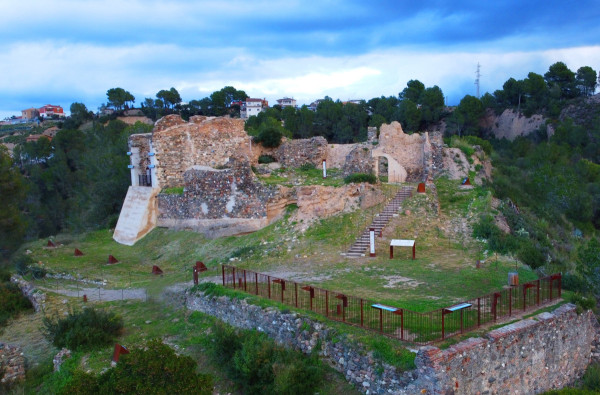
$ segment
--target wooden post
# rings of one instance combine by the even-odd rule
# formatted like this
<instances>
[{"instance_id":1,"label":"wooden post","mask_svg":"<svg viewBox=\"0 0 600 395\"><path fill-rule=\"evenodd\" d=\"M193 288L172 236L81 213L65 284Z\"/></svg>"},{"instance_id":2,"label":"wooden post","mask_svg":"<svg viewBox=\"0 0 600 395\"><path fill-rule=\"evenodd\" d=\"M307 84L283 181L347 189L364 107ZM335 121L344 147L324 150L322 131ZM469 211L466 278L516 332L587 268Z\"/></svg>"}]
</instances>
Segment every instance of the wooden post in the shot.
<instances>
[{"instance_id":1,"label":"wooden post","mask_svg":"<svg viewBox=\"0 0 600 395\"><path fill-rule=\"evenodd\" d=\"M383 333L383 311L380 307L379 311L380 315L380 332Z\"/></svg>"},{"instance_id":2,"label":"wooden post","mask_svg":"<svg viewBox=\"0 0 600 395\"><path fill-rule=\"evenodd\" d=\"M393 259L393 247L394 246L390 245L390 259Z\"/></svg>"},{"instance_id":3,"label":"wooden post","mask_svg":"<svg viewBox=\"0 0 600 395\"><path fill-rule=\"evenodd\" d=\"M445 316L443 308L441 311L442 319L442 340L444 340L445 336Z\"/></svg>"},{"instance_id":4,"label":"wooden post","mask_svg":"<svg viewBox=\"0 0 600 395\"><path fill-rule=\"evenodd\" d=\"M271 299L271 280L270 276L267 276L268 280L268 298Z\"/></svg>"},{"instance_id":5,"label":"wooden post","mask_svg":"<svg viewBox=\"0 0 600 395\"><path fill-rule=\"evenodd\" d=\"M328 292L326 289L325 293L326 293L325 297L326 295L326 301L325 305L326 304L325 308L326 312L326 317L329 317L328 302L329 298L328 296Z\"/></svg>"},{"instance_id":6,"label":"wooden post","mask_svg":"<svg viewBox=\"0 0 600 395\"><path fill-rule=\"evenodd\" d=\"M232 270L233 284L233 288L236 289L236 282L235 267L233 267Z\"/></svg>"},{"instance_id":7,"label":"wooden post","mask_svg":"<svg viewBox=\"0 0 600 395\"><path fill-rule=\"evenodd\" d=\"M226 283L225 285L225 267L226 266L222 265L222 279L223 285L225 288Z\"/></svg>"},{"instance_id":8,"label":"wooden post","mask_svg":"<svg viewBox=\"0 0 600 395\"><path fill-rule=\"evenodd\" d=\"M259 293L258 286L258 275L259 274L255 273L255 285L256 295L260 294Z\"/></svg>"},{"instance_id":9,"label":"wooden post","mask_svg":"<svg viewBox=\"0 0 600 395\"><path fill-rule=\"evenodd\" d=\"M536 299L537 305L540 305L540 282L539 278L536 282L537 284L537 288Z\"/></svg>"},{"instance_id":10,"label":"wooden post","mask_svg":"<svg viewBox=\"0 0 600 395\"><path fill-rule=\"evenodd\" d=\"M246 274L246 270L244 269L243 275L244 274L243 278L244 282L244 291L247 291L247 283Z\"/></svg>"},{"instance_id":11,"label":"wooden post","mask_svg":"<svg viewBox=\"0 0 600 395\"><path fill-rule=\"evenodd\" d=\"M413 260L415 260L416 256L416 240L415 243L414 242L412 250L413 254Z\"/></svg>"},{"instance_id":12,"label":"wooden post","mask_svg":"<svg viewBox=\"0 0 600 395\"><path fill-rule=\"evenodd\" d=\"M402 308L401 313L401 340L404 340L403 332L404 326L404 314L403 314L404 312Z\"/></svg>"},{"instance_id":13,"label":"wooden post","mask_svg":"<svg viewBox=\"0 0 600 395\"><path fill-rule=\"evenodd\" d=\"M299 285L295 282L294 281L295 289L295 306L297 309L298 305L298 292L297 285Z\"/></svg>"}]
</instances>

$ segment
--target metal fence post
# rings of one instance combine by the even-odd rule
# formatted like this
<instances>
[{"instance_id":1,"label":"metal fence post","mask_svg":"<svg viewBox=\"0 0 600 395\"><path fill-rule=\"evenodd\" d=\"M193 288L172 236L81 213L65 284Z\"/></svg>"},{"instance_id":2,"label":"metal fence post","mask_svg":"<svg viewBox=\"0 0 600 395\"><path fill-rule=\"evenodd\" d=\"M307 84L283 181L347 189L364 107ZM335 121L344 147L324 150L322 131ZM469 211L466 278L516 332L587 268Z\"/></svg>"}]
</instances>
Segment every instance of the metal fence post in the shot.
<instances>
[{"instance_id":1,"label":"metal fence post","mask_svg":"<svg viewBox=\"0 0 600 395\"><path fill-rule=\"evenodd\" d=\"M481 324L481 302L479 297L477 300L478 309L477 312L477 326L479 327Z\"/></svg>"},{"instance_id":2,"label":"metal fence post","mask_svg":"<svg viewBox=\"0 0 600 395\"><path fill-rule=\"evenodd\" d=\"M360 302L360 326L363 327L363 300L361 297Z\"/></svg>"},{"instance_id":3,"label":"metal fence post","mask_svg":"<svg viewBox=\"0 0 600 395\"><path fill-rule=\"evenodd\" d=\"M222 265L222 279L223 285L225 288L226 283L225 285L225 267L226 266Z\"/></svg>"},{"instance_id":4,"label":"metal fence post","mask_svg":"<svg viewBox=\"0 0 600 395\"><path fill-rule=\"evenodd\" d=\"M260 294L259 293L258 288L258 273L255 273L255 285L256 295Z\"/></svg>"},{"instance_id":5,"label":"metal fence post","mask_svg":"<svg viewBox=\"0 0 600 395\"><path fill-rule=\"evenodd\" d=\"M298 288L297 286L299 285L295 282L294 281L295 289L295 306L297 309L298 305Z\"/></svg>"},{"instance_id":6,"label":"metal fence post","mask_svg":"<svg viewBox=\"0 0 600 395\"><path fill-rule=\"evenodd\" d=\"M326 300L325 305L326 317L329 317L329 312L328 305L329 297L327 289L325 292L325 298Z\"/></svg>"}]
</instances>

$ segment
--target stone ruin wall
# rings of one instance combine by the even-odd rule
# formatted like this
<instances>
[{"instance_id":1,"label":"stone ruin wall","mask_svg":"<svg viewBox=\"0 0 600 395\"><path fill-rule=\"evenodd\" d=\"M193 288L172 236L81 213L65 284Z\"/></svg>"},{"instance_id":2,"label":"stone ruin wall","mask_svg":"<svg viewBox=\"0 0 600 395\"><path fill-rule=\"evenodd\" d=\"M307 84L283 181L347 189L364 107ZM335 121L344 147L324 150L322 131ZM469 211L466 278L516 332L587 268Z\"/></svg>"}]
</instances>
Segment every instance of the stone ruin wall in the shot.
<instances>
[{"instance_id":1,"label":"stone ruin wall","mask_svg":"<svg viewBox=\"0 0 600 395\"><path fill-rule=\"evenodd\" d=\"M266 217L267 213L266 208L267 202L273 199L277 192L277 188L264 185L257 181L248 165L244 163L236 163L232 168L224 169L215 169L207 167L197 167L184 172L184 191L183 195L158 194L159 220L168 218L187 219L254 218L254 219Z\"/></svg>"},{"instance_id":2,"label":"stone ruin wall","mask_svg":"<svg viewBox=\"0 0 600 395\"><path fill-rule=\"evenodd\" d=\"M427 139L426 135L415 134L409 135L404 133L399 122L394 121L390 124L382 124L380 128L379 143L373 150L373 156L377 156L385 154L393 158L405 169L407 174L406 181L411 182L419 182L424 180L426 164L425 151L425 147Z\"/></svg>"},{"instance_id":3,"label":"stone ruin wall","mask_svg":"<svg viewBox=\"0 0 600 395\"><path fill-rule=\"evenodd\" d=\"M585 372L594 351L593 345L598 336L598 323L592 311L577 315L575 306L571 304L564 305L551 312L542 313L530 318L521 320L489 332L481 337L470 338L443 350L433 346L424 346L419 349L415 360L416 370L401 372L393 366L385 364L356 341L348 341L344 335L339 335L324 322L317 322L297 313L286 314L272 307L265 309L242 300L188 293L185 302L188 309L201 311L214 316L234 326L249 329L258 329L267 334L281 344L308 353L316 349L321 357L337 370L361 392L371 394L503 394L536 394L570 385ZM337 337L338 341L332 342L332 337Z\"/></svg>"},{"instance_id":4,"label":"stone ruin wall","mask_svg":"<svg viewBox=\"0 0 600 395\"><path fill-rule=\"evenodd\" d=\"M155 126L152 139L158 164L156 172L160 188L184 186L184 172L195 166L221 167L226 165L230 158L250 158L250 138L244 130L244 121L240 119L217 117L194 116L190 118L190 122L183 121L179 115L169 115L160 119Z\"/></svg>"},{"instance_id":5,"label":"stone ruin wall","mask_svg":"<svg viewBox=\"0 0 600 395\"><path fill-rule=\"evenodd\" d=\"M1 383L0 388L4 385L10 385L25 379L25 358L20 347L8 344L0 343L0 381Z\"/></svg>"},{"instance_id":6,"label":"stone ruin wall","mask_svg":"<svg viewBox=\"0 0 600 395\"><path fill-rule=\"evenodd\" d=\"M150 160L148 154L150 151L150 146L152 139L152 133L147 133L145 134L134 134L129 137L129 146L130 150L137 148L139 153L139 159L132 163L135 169L142 172L145 171L146 167L150 164Z\"/></svg>"},{"instance_id":7,"label":"stone ruin wall","mask_svg":"<svg viewBox=\"0 0 600 395\"><path fill-rule=\"evenodd\" d=\"M355 192L365 188L344 187L338 188L315 186L292 188L266 186L258 182L249 165L256 164L261 153L271 155L284 167L298 167L310 162L318 168L326 158L328 168L339 168L345 176L352 173L373 173L376 158L371 157L374 150L379 150L395 158L410 171L409 181L418 179L428 172L436 151L424 148L427 138L419 135L405 135L398 123L383 125L379 144L365 143L341 145L329 144L322 136L299 140L285 140L279 147L270 149L254 143L244 130L244 122L239 119L194 116L187 122L177 115L168 115L157 121L153 133L130 136L130 147L137 147L139 151L139 169L146 169L151 144L155 154L156 164L155 173L160 188L185 186L184 195L158 194L158 226L200 231L215 236L257 230L278 218L288 204L298 204L298 215L307 218L314 216L325 217L360 206L369 207ZM382 200L378 197L366 200ZM230 228L222 232L214 230Z\"/></svg>"}]
</instances>

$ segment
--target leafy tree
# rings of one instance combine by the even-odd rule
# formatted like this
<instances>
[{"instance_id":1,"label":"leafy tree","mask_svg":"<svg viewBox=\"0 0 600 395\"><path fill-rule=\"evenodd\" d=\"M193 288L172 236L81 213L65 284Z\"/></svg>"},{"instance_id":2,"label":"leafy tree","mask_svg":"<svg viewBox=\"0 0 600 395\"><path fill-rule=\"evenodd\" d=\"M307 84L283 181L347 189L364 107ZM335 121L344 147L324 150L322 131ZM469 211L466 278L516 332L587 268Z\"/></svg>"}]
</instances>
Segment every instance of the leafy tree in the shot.
<instances>
[{"instance_id":1,"label":"leafy tree","mask_svg":"<svg viewBox=\"0 0 600 395\"><path fill-rule=\"evenodd\" d=\"M461 134L474 135L479 135L479 121L484 112L484 109L480 99L474 96L466 95L461 101L453 114L453 118L451 124L453 130L461 136Z\"/></svg>"},{"instance_id":2,"label":"leafy tree","mask_svg":"<svg viewBox=\"0 0 600 395\"><path fill-rule=\"evenodd\" d=\"M156 96L158 99L162 100L163 105L172 109L178 104L182 101L178 91L173 87L168 90L162 90L157 93Z\"/></svg>"},{"instance_id":3,"label":"leafy tree","mask_svg":"<svg viewBox=\"0 0 600 395\"><path fill-rule=\"evenodd\" d=\"M584 66L577 69L576 80L578 88L584 96L589 96L593 94L595 90L597 84L597 80L598 76L595 70L588 66Z\"/></svg>"},{"instance_id":4,"label":"leafy tree","mask_svg":"<svg viewBox=\"0 0 600 395\"><path fill-rule=\"evenodd\" d=\"M422 92L419 98L419 102L421 105L421 112L422 120L426 126L437 122L440 120L445 103L444 102L444 96L442 90L437 86L432 86L434 87L427 88Z\"/></svg>"},{"instance_id":5,"label":"leafy tree","mask_svg":"<svg viewBox=\"0 0 600 395\"><path fill-rule=\"evenodd\" d=\"M221 116L225 115L230 107L232 101L244 101L248 96L245 92L241 90L237 90L231 86L227 86L219 90L214 92L210 95L210 99L212 103L212 115Z\"/></svg>"},{"instance_id":6,"label":"leafy tree","mask_svg":"<svg viewBox=\"0 0 600 395\"><path fill-rule=\"evenodd\" d=\"M407 82L407 87L403 91L399 93L399 97L401 101L407 99L413 101L414 103L418 103L422 93L426 89L423 83L417 80L411 80Z\"/></svg>"},{"instance_id":7,"label":"leafy tree","mask_svg":"<svg viewBox=\"0 0 600 395\"><path fill-rule=\"evenodd\" d=\"M20 206L25 196L26 188L24 180L17 168L13 166L13 162L5 146L0 145L0 247L0 260L5 259L19 246L22 241L25 234L25 221Z\"/></svg>"},{"instance_id":8,"label":"leafy tree","mask_svg":"<svg viewBox=\"0 0 600 395\"><path fill-rule=\"evenodd\" d=\"M108 104L113 107L117 110L121 110L128 102L135 103L135 97L129 92L119 87L117 88L112 88L107 91Z\"/></svg>"},{"instance_id":9,"label":"leafy tree","mask_svg":"<svg viewBox=\"0 0 600 395\"><path fill-rule=\"evenodd\" d=\"M556 87L560 92L560 99L570 99L578 96L579 91L578 91L575 77L575 73L570 70L564 62L557 62L550 66L549 71L545 73L544 77L547 83L550 88Z\"/></svg>"},{"instance_id":10,"label":"leafy tree","mask_svg":"<svg viewBox=\"0 0 600 395\"><path fill-rule=\"evenodd\" d=\"M93 119L93 113L87 109L84 103L73 102L70 107L70 118L73 122L74 128L78 127L85 122ZM63 125L64 128L71 128L67 125Z\"/></svg>"},{"instance_id":11,"label":"leafy tree","mask_svg":"<svg viewBox=\"0 0 600 395\"><path fill-rule=\"evenodd\" d=\"M421 121L421 112L418 107L416 103L411 99L405 98L400 103L398 112L399 116L398 117L405 131L414 132L418 131Z\"/></svg>"}]
</instances>

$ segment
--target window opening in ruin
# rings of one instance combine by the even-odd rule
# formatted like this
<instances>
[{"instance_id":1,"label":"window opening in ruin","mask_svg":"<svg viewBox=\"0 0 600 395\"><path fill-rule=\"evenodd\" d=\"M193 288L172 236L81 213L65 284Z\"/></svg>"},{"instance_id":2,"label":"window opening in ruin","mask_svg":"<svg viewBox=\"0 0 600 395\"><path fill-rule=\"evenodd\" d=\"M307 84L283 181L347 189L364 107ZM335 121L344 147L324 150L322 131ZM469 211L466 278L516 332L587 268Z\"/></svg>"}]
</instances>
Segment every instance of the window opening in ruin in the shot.
<instances>
[{"instance_id":1,"label":"window opening in ruin","mask_svg":"<svg viewBox=\"0 0 600 395\"><path fill-rule=\"evenodd\" d=\"M383 156L379 156L377 160L378 160L378 172L377 176L381 181L386 182L388 181L388 168L389 166L387 157Z\"/></svg>"}]
</instances>

